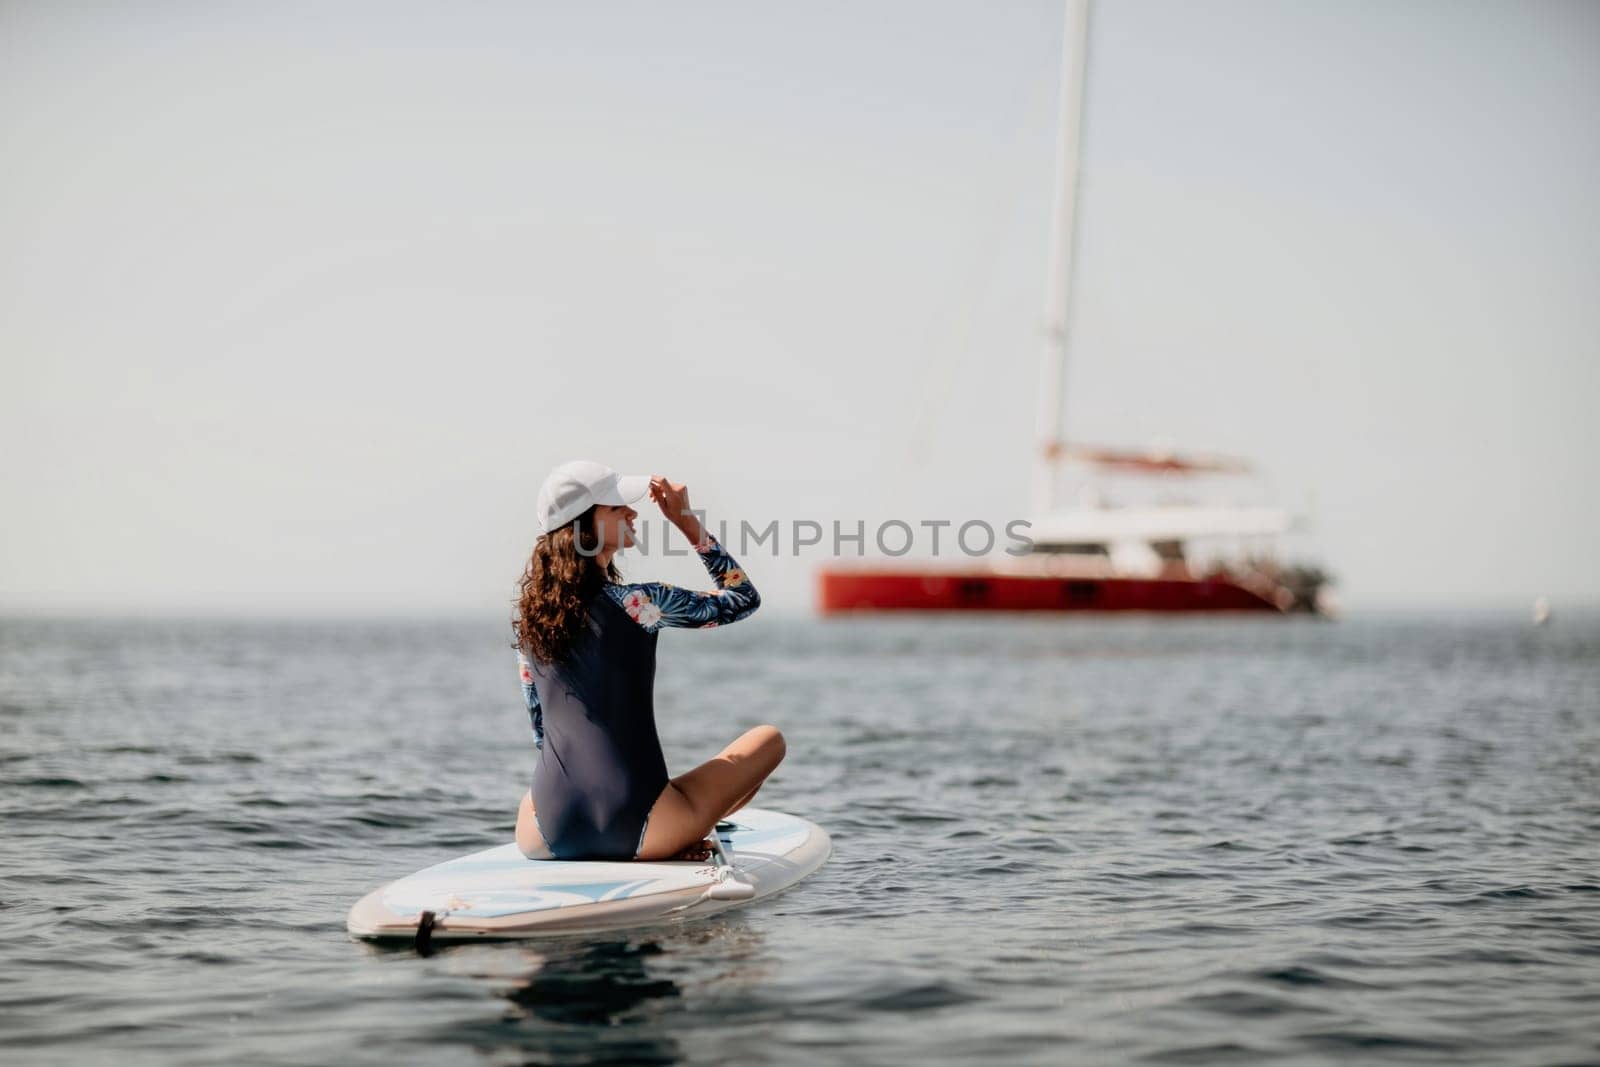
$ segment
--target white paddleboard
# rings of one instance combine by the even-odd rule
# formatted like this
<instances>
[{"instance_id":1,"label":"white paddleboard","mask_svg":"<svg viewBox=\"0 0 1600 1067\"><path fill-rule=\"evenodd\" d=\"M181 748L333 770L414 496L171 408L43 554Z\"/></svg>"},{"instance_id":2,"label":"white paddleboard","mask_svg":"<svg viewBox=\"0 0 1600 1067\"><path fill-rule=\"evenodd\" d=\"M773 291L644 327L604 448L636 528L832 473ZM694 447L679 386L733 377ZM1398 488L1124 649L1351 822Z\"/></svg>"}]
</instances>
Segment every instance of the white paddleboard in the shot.
<instances>
[{"instance_id":1,"label":"white paddleboard","mask_svg":"<svg viewBox=\"0 0 1600 1067\"><path fill-rule=\"evenodd\" d=\"M720 824L715 836L721 846L709 861L572 861L527 859L513 842L432 866L369 893L351 909L346 928L356 937L414 939L419 943L566 934L699 918L776 894L818 869L832 852L830 835L808 820L779 812L745 807Z\"/></svg>"}]
</instances>

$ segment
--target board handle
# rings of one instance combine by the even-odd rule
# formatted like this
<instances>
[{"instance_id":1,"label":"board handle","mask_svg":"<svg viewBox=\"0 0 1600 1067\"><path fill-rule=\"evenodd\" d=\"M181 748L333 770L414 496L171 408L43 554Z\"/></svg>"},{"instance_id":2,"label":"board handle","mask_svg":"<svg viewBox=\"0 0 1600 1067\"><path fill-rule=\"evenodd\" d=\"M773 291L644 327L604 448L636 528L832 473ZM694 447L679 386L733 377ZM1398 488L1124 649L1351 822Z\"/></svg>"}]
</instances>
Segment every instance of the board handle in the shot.
<instances>
[{"instance_id":1,"label":"board handle","mask_svg":"<svg viewBox=\"0 0 1600 1067\"><path fill-rule=\"evenodd\" d=\"M743 873L734 864L719 835L713 834L711 838L715 854L719 864L717 881L704 892L703 899L727 900L743 900L752 898L755 894L755 887L743 877Z\"/></svg>"}]
</instances>

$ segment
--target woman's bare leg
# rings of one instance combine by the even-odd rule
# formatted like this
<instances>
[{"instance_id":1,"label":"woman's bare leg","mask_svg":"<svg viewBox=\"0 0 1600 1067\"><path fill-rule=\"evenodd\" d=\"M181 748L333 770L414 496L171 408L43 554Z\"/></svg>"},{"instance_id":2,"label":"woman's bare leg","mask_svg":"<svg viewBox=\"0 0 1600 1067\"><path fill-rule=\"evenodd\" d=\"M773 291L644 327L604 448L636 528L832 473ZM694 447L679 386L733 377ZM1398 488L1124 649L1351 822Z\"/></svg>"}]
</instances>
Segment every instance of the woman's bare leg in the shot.
<instances>
[{"instance_id":1,"label":"woman's bare leg","mask_svg":"<svg viewBox=\"0 0 1600 1067\"><path fill-rule=\"evenodd\" d=\"M637 859L665 859L704 839L719 820L747 802L784 757L787 748L780 731L772 725L762 725L749 730L712 759L668 782L652 809Z\"/></svg>"},{"instance_id":2,"label":"woman's bare leg","mask_svg":"<svg viewBox=\"0 0 1600 1067\"><path fill-rule=\"evenodd\" d=\"M749 803L754 797L759 790L762 782L753 788L736 802L723 814L722 818L725 819L730 816Z\"/></svg>"}]
</instances>

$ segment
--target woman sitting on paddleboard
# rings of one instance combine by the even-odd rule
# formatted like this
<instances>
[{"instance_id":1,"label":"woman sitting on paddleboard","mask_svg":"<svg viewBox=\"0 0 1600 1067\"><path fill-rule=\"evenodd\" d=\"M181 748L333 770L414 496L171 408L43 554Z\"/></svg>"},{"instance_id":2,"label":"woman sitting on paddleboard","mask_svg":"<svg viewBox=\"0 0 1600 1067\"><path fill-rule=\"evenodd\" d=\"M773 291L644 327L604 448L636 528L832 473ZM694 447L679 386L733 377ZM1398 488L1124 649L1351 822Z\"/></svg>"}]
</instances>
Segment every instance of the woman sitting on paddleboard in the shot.
<instances>
[{"instance_id":1,"label":"woman sitting on paddleboard","mask_svg":"<svg viewBox=\"0 0 1600 1067\"><path fill-rule=\"evenodd\" d=\"M785 755L785 741L776 726L752 727L711 760L678 777L669 779L652 712L656 638L663 627L708 628L744 619L759 606L759 597L746 574L690 511L686 488L658 476L622 476L598 463L577 460L554 469L539 492L537 507L542 529L524 574L514 627L524 696L538 753L532 788L521 800L515 838L522 853L534 859L647 860L709 858L707 838L717 822L748 803ZM718 587L707 593L659 582L623 584L611 557L634 542L632 503L647 493L693 546Z\"/></svg>"}]
</instances>

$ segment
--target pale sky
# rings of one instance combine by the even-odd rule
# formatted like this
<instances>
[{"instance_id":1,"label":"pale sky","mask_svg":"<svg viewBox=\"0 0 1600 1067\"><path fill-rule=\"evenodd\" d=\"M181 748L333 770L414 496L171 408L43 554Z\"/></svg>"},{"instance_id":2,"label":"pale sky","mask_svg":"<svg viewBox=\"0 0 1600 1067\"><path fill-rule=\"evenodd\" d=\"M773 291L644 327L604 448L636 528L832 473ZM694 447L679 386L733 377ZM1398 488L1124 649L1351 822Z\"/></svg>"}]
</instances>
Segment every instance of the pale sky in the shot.
<instances>
[{"instance_id":1,"label":"pale sky","mask_svg":"<svg viewBox=\"0 0 1600 1067\"><path fill-rule=\"evenodd\" d=\"M0 16L0 611L501 614L535 535L534 492L552 464L579 457L683 480L714 520L1009 518L1027 515L1062 15L1057 2L133 4L11 1ZM1115 1L1095 6L1091 26L1077 307L1065 393L1069 438L1237 453L1258 459L1287 505L1311 506L1312 529L1293 544L1334 571L1346 608L1566 605L1600 600L1600 466L1592 413L1600 393L1600 3L1247 3ZM774 612L806 613L820 553L743 559ZM628 577L703 581L692 559L625 561Z\"/></svg>"}]
</instances>

